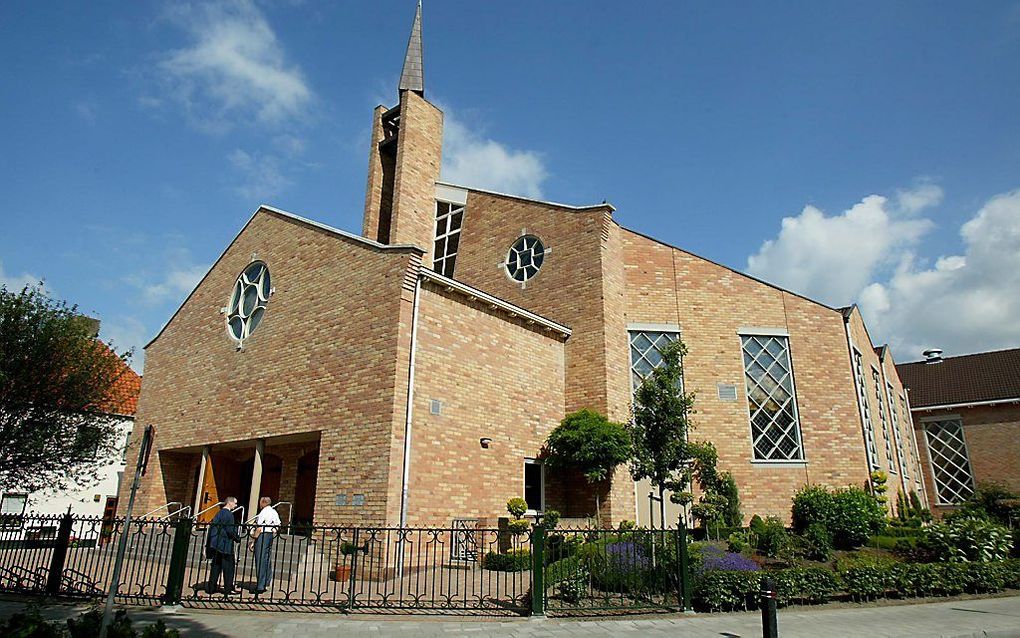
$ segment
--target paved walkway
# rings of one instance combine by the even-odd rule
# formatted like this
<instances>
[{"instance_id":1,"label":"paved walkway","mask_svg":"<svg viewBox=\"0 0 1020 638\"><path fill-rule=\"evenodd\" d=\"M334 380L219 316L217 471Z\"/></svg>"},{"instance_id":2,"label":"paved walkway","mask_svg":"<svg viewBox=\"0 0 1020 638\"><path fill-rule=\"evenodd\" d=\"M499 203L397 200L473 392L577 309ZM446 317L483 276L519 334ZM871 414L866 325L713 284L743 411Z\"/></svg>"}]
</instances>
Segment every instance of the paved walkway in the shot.
<instances>
[{"instance_id":1,"label":"paved walkway","mask_svg":"<svg viewBox=\"0 0 1020 638\"><path fill-rule=\"evenodd\" d=\"M136 625L161 618L187 636L286 636L290 638L314 638L328 636L410 636L428 638L441 636L570 637L600 636L742 638L761 636L760 613L742 613L603 620L533 619L485 619L467 618L352 615L183 609L175 611L153 609L129 608ZM1000 598L952 601L922 604L835 608L799 608L779 610L779 634L781 638L910 637L1020 637L1020 596ZM63 618L76 614L82 606L61 604L44 607L44 614L52 618ZM6 617L23 607L24 600L0 600L0 617Z\"/></svg>"}]
</instances>

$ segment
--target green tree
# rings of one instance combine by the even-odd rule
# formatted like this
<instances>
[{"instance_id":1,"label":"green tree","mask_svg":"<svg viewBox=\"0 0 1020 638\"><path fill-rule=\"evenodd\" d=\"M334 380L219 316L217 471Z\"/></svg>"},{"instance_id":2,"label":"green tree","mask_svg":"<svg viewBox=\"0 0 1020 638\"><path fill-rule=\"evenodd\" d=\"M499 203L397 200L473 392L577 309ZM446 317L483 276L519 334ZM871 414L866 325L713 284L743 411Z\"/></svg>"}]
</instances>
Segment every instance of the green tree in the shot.
<instances>
[{"instance_id":1,"label":"green tree","mask_svg":"<svg viewBox=\"0 0 1020 638\"><path fill-rule=\"evenodd\" d=\"M672 492L671 501L685 505L691 502L690 487L695 471L695 457L704 451L703 445L689 443L689 431L693 428L691 417L694 413L694 394L683 391L682 376L682 361L688 349L679 338L662 351L662 363L650 373L636 391L634 396L633 419L628 428L634 448L630 466L631 475L636 480L647 478L657 487L660 499L660 519L665 526L663 494L667 489Z\"/></svg>"},{"instance_id":2,"label":"green tree","mask_svg":"<svg viewBox=\"0 0 1020 638\"><path fill-rule=\"evenodd\" d=\"M95 338L93 321L78 314L76 307L53 299L40 287L26 287L16 294L0 286L0 442L0 489L32 491L42 488L62 489L72 482L81 485L93 481L117 445L117 417L109 415L111 391L118 377L126 371L127 355L117 356L111 347Z\"/></svg>"},{"instance_id":3,"label":"green tree","mask_svg":"<svg viewBox=\"0 0 1020 638\"><path fill-rule=\"evenodd\" d=\"M624 425L610 421L603 415L591 409L583 409L567 415L548 437L545 446L544 459L548 466L555 469L574 469L580 472L589 484L595 487L597 517L600 509L599 493L611 478L616 467L630 459L632 448L630 435Z\"/></svg>"}]
</instances>

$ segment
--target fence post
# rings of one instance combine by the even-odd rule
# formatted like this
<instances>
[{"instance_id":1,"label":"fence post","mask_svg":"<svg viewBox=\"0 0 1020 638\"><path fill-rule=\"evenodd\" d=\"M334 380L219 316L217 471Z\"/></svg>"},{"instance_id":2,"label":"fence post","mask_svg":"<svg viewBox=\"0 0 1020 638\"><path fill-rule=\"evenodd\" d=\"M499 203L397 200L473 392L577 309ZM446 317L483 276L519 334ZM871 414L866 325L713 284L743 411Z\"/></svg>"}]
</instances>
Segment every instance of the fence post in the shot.
<instances>
[{"instance_id":1,"label":"fence post","mask_svg":"<svg viewBox=\"0 0 1020 638\"><path fill-rule=\"evenodd\" d=\"M533 616L545 616L545 597L546 593L544 579L544 561L546 534L546 528L538 523L532 530L531 541L532 547L531 555L532 559L531 580L531 611Z\"/></svg>"},{"instance_id":2,"label":"fence post","mask_svg":"<svg viewBox=\"0 0 1020 638\"><path fill-rule=\"evenodd\" d=\"M767 576L762 578L760 595L761 599L762 622L763 638L778 638L777 615L777 601L776 586L773 579Z\"/></svg>"},{"instance_id":3,"label":"fence post","mask_svg":"<svg viewBox=\"0 0 1020 638\"><path fill-rule=\"evenodd\" d=\"M348 584L349 589L348 594L348 611L353 610L355 601L355 585L357 574L357 560L360 550L358 543L359 539L359 528L355 526L353 536L353 542L354 550L351 556L351 566Z\"/></svg>"},{"instance_id":4,"label":"fence post","mask_svg":"<svg viewBox=\"0 0 1020 638\"><path fill-rule=\"evenodd\" d=\"M679 583L681 590L680 598L683 612L690 612L692 609L692 589L689 559L689 547L687 539L687 533L686 522L682 513L678 517L677 533L678 553L680 574Z\"/></svg>"},{"instance_id":5,"label":"fence post","mask_svg":"<svg viewBox=\"0 0 1020 638\"><path fill-rule=\"evenodd\" d=\"M192 518L181 518L176 521L166 587L166 592L163 598L163 604L175 605L180 603L183 589L188 553L191 538L192 526Z\"/></svg>"},{"instance_id":6,"label":"fence post","mask_svg":"<svg viewBox=\"0 0 1020 638\"><path fill-rule=\"evenodd\" d=\"M51 558L46 585L46 594L51 595L57 595L60 589L65 562L69 545L73 520L69 510L60 520L56 543Z\"/></svg>"}]
</instances>

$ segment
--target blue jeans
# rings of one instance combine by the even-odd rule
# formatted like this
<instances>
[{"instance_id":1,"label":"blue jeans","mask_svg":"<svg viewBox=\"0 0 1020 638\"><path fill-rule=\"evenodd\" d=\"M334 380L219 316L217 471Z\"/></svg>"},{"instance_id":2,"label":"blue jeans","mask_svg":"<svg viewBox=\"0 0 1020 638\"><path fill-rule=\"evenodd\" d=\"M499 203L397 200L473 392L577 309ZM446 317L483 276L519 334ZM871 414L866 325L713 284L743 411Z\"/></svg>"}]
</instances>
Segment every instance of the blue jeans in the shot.
<instances>
[{"instance_id":1,"label":"blue jeans","mask_svg":"<svg viewBox=\"0 0 1020 638\"><path fill-rule=\"evenodd\" d=\"M268 589L271 582L272 575L271 551L273 539L273 534L269 532L264 532L255 539L255 564L257 579L257 590L263 590Z\"/></svg>"}]
</instances>

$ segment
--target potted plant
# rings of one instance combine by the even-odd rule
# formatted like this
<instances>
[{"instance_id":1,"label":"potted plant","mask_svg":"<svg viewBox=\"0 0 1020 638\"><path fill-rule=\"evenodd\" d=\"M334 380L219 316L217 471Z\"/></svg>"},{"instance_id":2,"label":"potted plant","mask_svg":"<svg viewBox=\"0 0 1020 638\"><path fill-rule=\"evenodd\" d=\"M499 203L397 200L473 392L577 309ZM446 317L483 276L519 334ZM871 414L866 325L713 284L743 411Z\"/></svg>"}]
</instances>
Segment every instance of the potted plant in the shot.
<instances>
[{"instance_id":1,"label":"potted plant","mask_svg":"<svg viewBox=\"0 0 1020 638\"><path fill-rule=\"evenodd\" d=\"M340 561L335 565L335 580L340 581L348 580L350 578L353 562L353 557L360 551L365 551L366 547L360 547L349 541L342 541L339 546L339 550L342 557Z\"/></svg>"}]
</instances>

